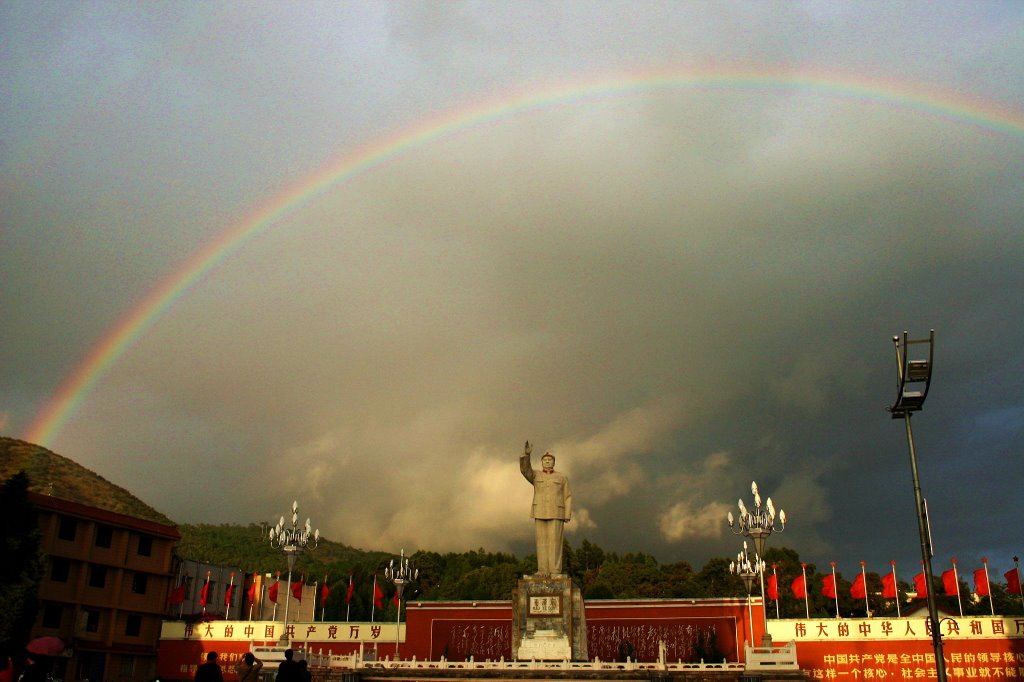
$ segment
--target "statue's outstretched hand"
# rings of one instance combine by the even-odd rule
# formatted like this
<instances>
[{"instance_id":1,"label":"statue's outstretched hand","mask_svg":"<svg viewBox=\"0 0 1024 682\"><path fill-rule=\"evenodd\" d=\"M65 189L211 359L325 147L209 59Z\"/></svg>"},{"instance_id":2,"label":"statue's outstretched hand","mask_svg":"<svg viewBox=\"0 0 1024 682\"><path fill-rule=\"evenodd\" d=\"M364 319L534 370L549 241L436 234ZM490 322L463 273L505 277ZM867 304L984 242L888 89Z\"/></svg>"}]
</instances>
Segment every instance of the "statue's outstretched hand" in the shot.
<instances>
[{"instance_id":1,"label":"statue's outstretched hand","mask_svg":"<svg viewBox=\"0 0 1024 682\"><path fill-rule=\"evenodd\" d=\"M532 451L532 447L529 441L525 442L524 450L524 454L528 456L531 455Z\"/></svg>"}]
</instances>

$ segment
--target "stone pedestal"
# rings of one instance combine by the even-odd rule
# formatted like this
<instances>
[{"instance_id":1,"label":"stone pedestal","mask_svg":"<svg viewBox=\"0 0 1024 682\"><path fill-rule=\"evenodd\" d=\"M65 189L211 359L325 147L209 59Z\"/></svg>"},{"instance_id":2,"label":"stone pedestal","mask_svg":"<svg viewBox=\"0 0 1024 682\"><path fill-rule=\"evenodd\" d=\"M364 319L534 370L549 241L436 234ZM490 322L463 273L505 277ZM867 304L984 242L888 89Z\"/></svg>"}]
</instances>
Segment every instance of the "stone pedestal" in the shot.
<instances>
[{"instance_id":1,"label":"stone pedestal","mask_svg":"<svg viewBox=\"0 0 1024 682\"><path fill-rule=\"evenodd\" d=\"M578 587L567 576L556 576L551 578L528 577L519 581L513 596L512 656L518 660L569 660L588 661L585 618L582 595Z\"/></svg>"}]
</instances>

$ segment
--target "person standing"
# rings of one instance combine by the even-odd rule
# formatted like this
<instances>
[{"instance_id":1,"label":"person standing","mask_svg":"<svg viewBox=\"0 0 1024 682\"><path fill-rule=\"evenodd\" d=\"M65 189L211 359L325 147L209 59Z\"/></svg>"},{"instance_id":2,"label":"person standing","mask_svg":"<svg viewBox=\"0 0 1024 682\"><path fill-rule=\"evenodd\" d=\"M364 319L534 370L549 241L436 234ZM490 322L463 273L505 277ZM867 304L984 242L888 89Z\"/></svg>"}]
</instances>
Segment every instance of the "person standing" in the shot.
<instances>
[{"instance_id":1,"label":"person standing","mask_svg":"<svg viewBox=\"0 0 1024 682\"><path fill-rule=\"evenodd\" d=\"M291 648L284 650L284 659L279 665L276 678L276 682L301 682L298 663L293 660L294 652Z\"/></svg>"},{"instance_id":2,"label":"person standing","mask_svg":"<svg viewBox=\"0 0 1024 682\"><path fill-rule=\"evenodd\" d=\"M545 452L541 460L542 467L539 471L532 468L531 457L532 447L528 440L520 459L520 471L534 489L531 516L535 521L536 548L538 565L537 576L545 577L562 575L563 525L571 519L571 509L572 499L567 476L554 470L555 458L550 452Z\"/></svg>"},{"instance_id":3,"label":"person standing","mask_svg":"<svg viewBox=\"0 0 1024 682\"><path fill-rule=\"evenodd\" d=\"M259 679L259 675L263 665L262 661L256 658L251 652L247 652L243 656L242 660L235 666L235 670L238 676L238 682L257 682Z\"/></svg>"},{"instance_id":4,"label":"person standing","mask_svg":"<svg viewBox=\"0 0 1024 682\"><path fill-rule=\"evenodd\" d=\"M194 682L223 682L223 676L220 666L217 662L218 654L214 650L206 654L206 662L198 666L197 670L194 677Z\"/></svg>"}]
</instances>

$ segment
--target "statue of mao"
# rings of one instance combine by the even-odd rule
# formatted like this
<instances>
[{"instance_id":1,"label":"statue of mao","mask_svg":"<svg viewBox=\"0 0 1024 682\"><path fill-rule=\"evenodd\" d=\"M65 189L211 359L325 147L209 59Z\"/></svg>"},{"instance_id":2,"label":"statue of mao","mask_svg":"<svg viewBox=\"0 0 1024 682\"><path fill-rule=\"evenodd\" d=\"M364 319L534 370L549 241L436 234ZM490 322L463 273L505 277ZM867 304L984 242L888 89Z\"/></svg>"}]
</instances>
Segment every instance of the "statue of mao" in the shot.
<instances>
[{"instance_id":1,"label":"statue of mao","mask_svg":"<svg viewBox=\"0 0 1024 682\"><path fill-rule=\"evenodd\" d=\"M520 459L520 470L524 477L533 485L534 491L531 514L535 522L536 550L538 565L537 576L546 577L562 575L563 525L570 520L572 499L568 478L563 474L554 470L555 458L550 452L545 452L541 459L542 468L538 470L532 468L531 457L532 447L528 440Z\"/></svg>"}]
</instances>

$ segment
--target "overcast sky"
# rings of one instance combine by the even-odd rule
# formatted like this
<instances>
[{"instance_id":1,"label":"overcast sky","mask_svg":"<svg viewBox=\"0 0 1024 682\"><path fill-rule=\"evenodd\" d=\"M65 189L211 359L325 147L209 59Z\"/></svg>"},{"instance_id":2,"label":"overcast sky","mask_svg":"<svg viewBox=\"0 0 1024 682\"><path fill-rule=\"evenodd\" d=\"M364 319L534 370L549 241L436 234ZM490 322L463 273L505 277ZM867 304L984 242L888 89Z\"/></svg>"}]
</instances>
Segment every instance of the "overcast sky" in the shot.
<instances>
[{"instance_id":1,"label":"overcast sky","mask_svg":"<svg viewBox=\"0 0 1024 682\"><path fill-rule=\"evenodd\" d=\"M1024 406L1024 4L1017 2L370 2L7 2L0 13L0 434L24 438L76 369L149 296L212 244L329 171L337 178L230 248L114 359L45 445L119 484L178 522L255 523L287 513L294 498L326 537L366 549L533 551L530 491L516 464L526 438L554 454L571 481L577 510L568 538L696 565L740 549L724 518L755 481L791 521L769 544L789 546L820 567L885 571L891 558L907 580L921 561L906 432L884 409L895 397L894 334L936 335L935 375L925 409L913 419L922 485L932 516L937 571L955 557L963 573L988 558L1001 579L1021 545Z\"/></svg>"}]
</instances>

